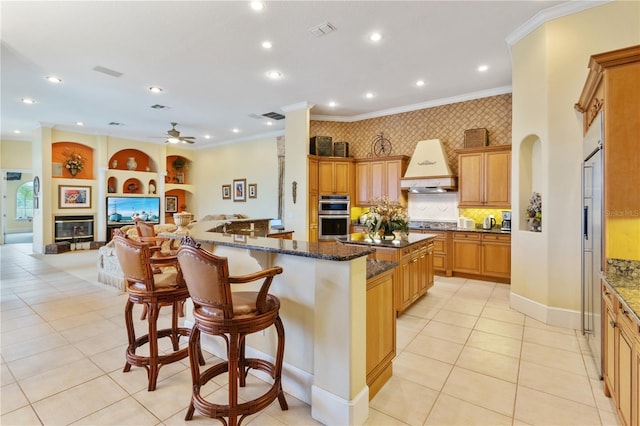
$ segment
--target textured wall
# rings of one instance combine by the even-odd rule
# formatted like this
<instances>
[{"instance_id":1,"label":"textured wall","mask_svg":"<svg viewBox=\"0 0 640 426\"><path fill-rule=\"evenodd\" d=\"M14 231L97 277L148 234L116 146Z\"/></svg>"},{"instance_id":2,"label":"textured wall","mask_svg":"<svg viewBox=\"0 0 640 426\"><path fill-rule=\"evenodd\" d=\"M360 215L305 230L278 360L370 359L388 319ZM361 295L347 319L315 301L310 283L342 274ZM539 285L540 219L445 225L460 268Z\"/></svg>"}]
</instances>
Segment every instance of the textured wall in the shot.
<instances>
[{"instance_id":1,"label":"textured wall","mask_svg":"<svg viewBox=\"0 0 640 426\"><path fill-rule=\"evenodd\" d=\"M440 139L445 147L453 174L457 174L457 157L453 151L463 147L465 129L487 128L489 133L489 145L511 145L512 99L511 93L414 111L369 119L349 123L328 121L310 121L310 136L331 136L334 141L349 141L350 157L363 158L369 156L373 139L382 132L392 145L392 155L406 155L411 156L418 141L428 139Z\"/></svg>"}]
</instances>

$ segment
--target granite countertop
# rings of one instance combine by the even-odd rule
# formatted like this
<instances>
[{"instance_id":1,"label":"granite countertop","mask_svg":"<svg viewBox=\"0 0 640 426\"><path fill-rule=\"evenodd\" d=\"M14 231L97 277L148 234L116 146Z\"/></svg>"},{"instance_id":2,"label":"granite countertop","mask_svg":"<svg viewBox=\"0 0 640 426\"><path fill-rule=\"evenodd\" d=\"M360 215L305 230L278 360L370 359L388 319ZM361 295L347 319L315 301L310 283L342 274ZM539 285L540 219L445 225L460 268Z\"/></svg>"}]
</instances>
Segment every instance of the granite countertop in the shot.
<instances>
[{"instance_id":1,"label":"granite countertop","mask_svg":"<svg viewBox=\"0 0 640 426\"><path fill-rule=\"evenodd\" d=\"M369 247L357 247L340 244L324 244L316 242L312 242L253 236L212 232L205 222L198 222L198 226L193 226L189 231L189 236L201 243L225 246L305 257L335 261L347 261L374 253L376 249ZM161 236L180 240L184 235L172 233L162 233Z\"/></svg>"},{"instance_id":2,"label":"granite countertop","mask_svg":"<svg viewBox=\"0 0 640 426\"><path fill-rule=\"evenodd\" d=\"M472 232L487 233L506 234L510 235L511 231L503 231L500 226L493 227L491 230L487 230L477 227L472 229L460 228L457 226L457 222L439 221L430 221L409 221L409 231L423 230L440 231ZM363 227L366 225L360 224L354 224L354 226Z\"/></svg>"},{"instance_id":3,"label":"granite countertop","mask_svg":"<svg viewBox=\"0 0 640 426\"><path fill-rule=\"evenodd\" d=\"M636 321L640 322L640 261L636 261L619 259L607 259L607 272L603 274L603 278L613 289L620 297L635 315Z\"/></svg>"},{"instance_id":4,"label":"granite countertop","mask_svg":"<svg viewBox=\"0 0 640 426\"><path fill-rule=\"evenodd\" d=\"M409 233L406 239L382 240L371 240L366 233L353 233L346 237L342 237L337 240L338 242L346 244L352 244L373 247L404 248L423 241L435 238L436 234L421 234Z\"/></svg>"},{"instance_id":5,"label":"granite countertop","mask_svg":"<svg viewBox=\"0 0 640 426\"><path fill-rule=\"evenodd\" d=\"M395 268L398 264L397 262L377 260L373 259L367 259L366 272L366 278L369 279L389 270Z\"/></svg>"},{"instance_id":6,"label":"granite countertop","mask_svg":"<svg viewBox=\"0 0 640 426\"><path fill-rule=\"evenodd\" d=\"M265 237L268 235L275 235L279 234L294 233L290 230L270 229L266 231L264 230L239 229L228 233L236 235L244 235L252 237ZM221 232L216 230L211 232Z\"/></svg>"}]
</instances>

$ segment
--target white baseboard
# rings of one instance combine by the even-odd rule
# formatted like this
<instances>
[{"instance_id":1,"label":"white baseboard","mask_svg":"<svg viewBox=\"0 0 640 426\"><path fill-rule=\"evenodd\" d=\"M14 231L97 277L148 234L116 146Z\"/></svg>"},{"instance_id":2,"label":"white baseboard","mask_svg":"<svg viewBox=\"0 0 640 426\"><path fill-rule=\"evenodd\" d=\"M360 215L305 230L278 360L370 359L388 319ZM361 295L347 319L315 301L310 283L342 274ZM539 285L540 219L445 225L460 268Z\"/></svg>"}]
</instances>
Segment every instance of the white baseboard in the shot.
<instances>
[{"instance_id":1,"label":"white baseboard","mask_svg":"<svg viewBox=\"0 0 640 426\"><path fill-rule=\"evenodd\" d=\"M548 325L579 330L581 329L581 313L578 311L548 306L511 292L510 297L510 304L511 308Z\"/></svg>"},{"instance_id":2,"label":"white baseboard","mask_svg":"<svg viewBox=\"0 0 640 426\"><path fill-rule=\"evenodd\" d=\"M363 425L367 419L369 414L369 389L366 385L363 390L351 400L346 400L317 386L313 385L312 392L312 417L316 420L326 425Z\"/></svg>"}]
</instances>

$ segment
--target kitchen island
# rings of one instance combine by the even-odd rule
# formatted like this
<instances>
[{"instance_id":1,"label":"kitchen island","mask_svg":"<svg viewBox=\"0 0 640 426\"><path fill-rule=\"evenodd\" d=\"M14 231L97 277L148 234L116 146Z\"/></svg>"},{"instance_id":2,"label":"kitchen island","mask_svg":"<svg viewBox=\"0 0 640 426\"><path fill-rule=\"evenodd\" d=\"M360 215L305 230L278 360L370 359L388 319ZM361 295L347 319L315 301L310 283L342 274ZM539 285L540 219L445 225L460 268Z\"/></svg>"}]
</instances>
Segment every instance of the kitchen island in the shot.
<instances>
[{"instance_id":1,"label":"kitchen island","mask_svg":"<svg viewBox=\"0 0 640 426\"><path fill-rule=\"evenodd\" d=\"M365 247L374 248L375 252L370 254L369 257L378 260L397 262L398 266L394 274L394 302L397 315L402 313L417 300L426 294L429 288L433 286L434 280L433 255L435 234L421 234L409 233L406 238L390 240L371 240L365 233L355 233L337 240L346 246Z\"/></svg>"},{"instance_id":2,"label":"kitchen island","mask_svg":"<svg viewBox=\"0 0 640 426\"><path fill-rule=\"evenodd\" d=\"M361 246L325 245L311 242L210 232L205 224L194 225L188 233L205 248L218 256L228 257L230 275L243 275L276 265L281 266L284 272L275 278L269 291L281 300L280 315L284 323L286 339L283 372L283 387L286 392L311 405L312 417L322 423L332 425L362 425L368 417L369 389L366 382L367 284L367 255L375 252L373 248ZM256 333L247 337L247 356L273 358L277 344L274 330L268 329L264 335ZM218 356L224 356L226 349L222 340L203 336L202 347ZM192 323L193 313L187 308L186 321ZM249 285L248 290L258 289L259 283ZM262 372L251 370L252 374L261 377Z\"/></svg>"}]
</instances>

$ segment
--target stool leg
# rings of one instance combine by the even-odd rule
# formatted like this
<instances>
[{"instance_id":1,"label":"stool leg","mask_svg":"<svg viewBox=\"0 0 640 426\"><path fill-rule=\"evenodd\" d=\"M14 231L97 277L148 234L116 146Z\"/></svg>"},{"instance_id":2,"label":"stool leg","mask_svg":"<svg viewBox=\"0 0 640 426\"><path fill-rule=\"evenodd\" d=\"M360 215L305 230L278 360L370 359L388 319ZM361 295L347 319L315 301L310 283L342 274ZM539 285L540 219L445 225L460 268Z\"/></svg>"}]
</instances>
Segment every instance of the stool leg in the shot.
<instances>
[{"instance_id":1,"label":"stool leg","mask_svg":"<svg viewBox=\"0 0 640 426\"><path fill-rule=\"evenodd\" d=\"M135 341L135 329L133 324L132 315L133 307L134 303L128 298L125 307L125 323L127 330L127 334L128 338L129 346L127 350L134 345ZM131 368L131 364L127 361L123 370L123 372L129 372Z\"/></svg>"},{"instance_id":2,"label":"stool leg","mask_svg":"<svg viewBox=\"0 0 640 426\"><path fill-rule=\"evenodd\" d=\"M288 410L288 405L285 398L281 383L281 377L284 354L285 336L283 324L281 319L279 316L275 319L274 324L276 328L278 340L278 345L276 357L275 372L275 380L279 385L278 398L280 406L282 410Z\"/></svg>"},{"instance_id":3,"label":"stool leg","mask_svg":"<svg viewBox=\"0 0 640 426\"><path fill-rule=\"evenodd\" d=\"M174 301L172 304L172 332L170 337L172 342L174 352L179 350L179 341L180 335L178 331L178 311L179 313L178 304L179 302Z\"/></svg>"},{"instance_id":4,"label":"stool leg","mask_svg":"<svg viewBox=\"0 0 640 426\"><path fill-rule=\"evenodd\" d=\"M148 321L149 349L149 368L148 375L149 380L148 391L155 391L157 379L160 366L158 364L158 344L157 321L160 308L158 304L150 303L149 308L147 313Z\"/></svg>"},{"instance_id":5,"label":"stool leg","mask_svg":"<svg viewBox=\"0 0 640 426\"><path fill-rule=\"evenodd\" d=\"M240 387L246 387L246 378L248 371L246 366L245 349L245 336L241 334L240 339L238 362L239 384Z\"/></svg>"},{"instance_id":6,"label":"stool leg","mask_svg":"<svg viewBox=\"0 0 640 426\"><path fill-rule=\"evenodd\" d=\"M237 413L236 411L238 403L238 373L239 341L240 339L236 331L229 335L228 365L229 389L229 413L228 418L229 422L229 426L237 426Z\"/></svg>"},{"instance_id":7,"label":"stool leg","mask_svg":"<svg viewBox=\"0 0 640 426\"><path fill-rule=\"evenodd\" d=\"M184 420L192 420L195 408L193 402L195 396L199 395L201 385L200 380L200 358L202 358L202 354L200 350L200 331L197 325L194 325L189 338L188 348L192 381L192 395L189 407Z\"/></svg>"}]
</instances>

